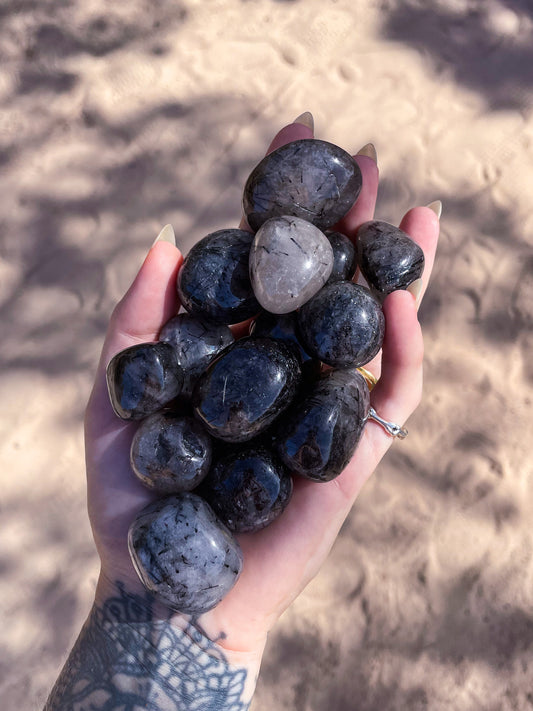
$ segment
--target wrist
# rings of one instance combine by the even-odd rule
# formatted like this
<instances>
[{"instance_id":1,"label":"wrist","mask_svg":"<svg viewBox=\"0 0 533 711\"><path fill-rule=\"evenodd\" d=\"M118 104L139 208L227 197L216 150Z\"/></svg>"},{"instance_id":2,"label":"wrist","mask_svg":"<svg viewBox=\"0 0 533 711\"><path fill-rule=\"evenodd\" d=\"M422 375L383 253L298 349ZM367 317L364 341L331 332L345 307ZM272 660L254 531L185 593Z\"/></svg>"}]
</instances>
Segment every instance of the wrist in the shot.
<instances>
[{"instance_id":1,"label":"wrist","mask_svg":"<svg viewBox=\"0 0 533 711\"><path fill-rule=\"evenodd\" d=\"M254 692L265 642L250 649L234 649L225 645L226 635L223 629L218 629L208 613L202 616L205 625L187 615L174 612L158 602L145 590L140 581L112 582L101 573L98 584L92 614L98 628L103 630L111 648L122 651L130 657L134 657L140 668L149 669L149 673L170 695L179 693L180 707L186 709L204 693L210 695L209 701L221 709L247 709Z\"/></svg>"}]
</instances>

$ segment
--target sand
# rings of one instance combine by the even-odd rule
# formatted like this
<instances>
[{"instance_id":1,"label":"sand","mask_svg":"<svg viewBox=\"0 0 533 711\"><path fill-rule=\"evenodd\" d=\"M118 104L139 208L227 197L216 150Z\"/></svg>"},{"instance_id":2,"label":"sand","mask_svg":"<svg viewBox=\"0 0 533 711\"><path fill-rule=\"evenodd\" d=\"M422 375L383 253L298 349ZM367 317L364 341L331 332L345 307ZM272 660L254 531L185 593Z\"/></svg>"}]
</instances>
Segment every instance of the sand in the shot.
<instances>
[{"instance_id":1,"label":"sand","mask_svg":"<svg viewBox=\"0 0 533 711\"><path fill-rule=\"evenodd\" d=\"M211 230L234 225L239 220L241 185L276 130L305 110L314 112L317 135L355 152L369 140L376 144L382 177L377 216L397 223L409 206L443 200L442 235L433 281L421 310L426 346L424 400L409 422L409 439L395 444L359 498L323 570L282 619L269 640L253 709L312 711L524 710L533 708L533 602L531 432L533 389L533 69L533 12L530 0L295 0L174 0L70 3L59 0L6 0L0 9L0 435L0 695L3 710L40 709L91 604L98 567L85 512L82 418L107 320L161 226L172 222L184 251Z\"/></svg>"}]
</instances>

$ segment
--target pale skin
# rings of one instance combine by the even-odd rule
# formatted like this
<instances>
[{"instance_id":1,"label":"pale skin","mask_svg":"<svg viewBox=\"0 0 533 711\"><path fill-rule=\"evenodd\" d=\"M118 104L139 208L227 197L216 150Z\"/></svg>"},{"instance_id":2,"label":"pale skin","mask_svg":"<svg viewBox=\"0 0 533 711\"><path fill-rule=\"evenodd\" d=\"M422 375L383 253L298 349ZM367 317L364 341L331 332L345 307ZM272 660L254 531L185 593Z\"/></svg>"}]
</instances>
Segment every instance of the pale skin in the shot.
<instances>
[{"instance_id":1,"label":"pale skin","mask_svg":"<svg viewBox=\"0 0 533 711\"><path fill-rule=\"evenodd\" d=\"M279 519L262 531L237 537L244 553L244 568L236 585L217 607L193 621L229 665L247 671L241 699L244 705L250 702L267 636L279 617L317 573L328 554L360 490L394 440L377 424L369 421L351 463L335 481L318 484L296 477L292 501ZM163 324L177 313L176 275L184 258L177 248L166 242L157 242L149 252L135 280L112 314L86 415L86 452L89 513L96 546L101 560L101 571L96 594L96 608L102 608L107 600L117 595L118 581L126 595L143 597L144 591L133 568L127 547L127 531L136 514L155 497L136 480L130 468L129 451L136 425L119 420L111 410L105 380L105 367L113 355L132 344L156 340ZM406 214L399 225L423 248L426 262L422 290L417 300L407 291L397 291L385 299L386 334L381 356L366 367L381 378L371 394L372 405L383 418L403 425L421 401L423 342L416 310L430 278L439 232L439 219L428 207L415 207ZM355 156L364 176L361 196L339 228L353 238L357 227L374 216L378 184L378 167L373 159L364 155ZM62 671L60 690L53 691L46 709L79 708L67 701L69 676L84 661L81 653ZM296 139L313 137L310 127L295 122L282 129L271 144L269 151ZM154 626L159 620L179 631L187 626L189 618L154 605L150 613ZM152 708L189 708L186 702L164 698ZM92 708L120 708L112 701ZM242 708L229 704L211 708Z\"/></svg>"}]
</instances>

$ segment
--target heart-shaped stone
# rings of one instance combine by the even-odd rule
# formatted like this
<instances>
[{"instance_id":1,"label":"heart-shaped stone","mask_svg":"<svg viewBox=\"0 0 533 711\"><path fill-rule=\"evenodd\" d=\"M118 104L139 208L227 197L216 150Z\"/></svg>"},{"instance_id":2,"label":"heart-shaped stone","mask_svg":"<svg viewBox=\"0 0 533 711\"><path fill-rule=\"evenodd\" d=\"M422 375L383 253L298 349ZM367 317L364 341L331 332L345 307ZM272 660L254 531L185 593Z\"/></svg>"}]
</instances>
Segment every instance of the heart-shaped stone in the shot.
<instances>
[{"instance_id":1,"label":"heart-shaped stone","mask_svg":"<svg viewBox=\"0 0 533 711\"><path fill-rule=\"evenodd\" d=\"M305 303L320 290L330 276L333 264L333 250L327 238L317 227L299 217L283 216L267 220L257 232L250 251L250 276L256 299L266 311L277 314L288 313L297 309Z\"/></svg>"}]
</instances>

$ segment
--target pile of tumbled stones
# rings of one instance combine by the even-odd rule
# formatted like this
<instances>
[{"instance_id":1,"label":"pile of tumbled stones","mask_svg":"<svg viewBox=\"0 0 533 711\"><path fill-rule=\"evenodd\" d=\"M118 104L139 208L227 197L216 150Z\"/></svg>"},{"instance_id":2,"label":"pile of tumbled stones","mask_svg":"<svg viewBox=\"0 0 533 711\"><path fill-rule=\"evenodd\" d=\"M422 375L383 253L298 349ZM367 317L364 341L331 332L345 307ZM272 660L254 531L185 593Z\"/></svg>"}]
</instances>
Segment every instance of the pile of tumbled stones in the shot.
<instances>
[{"instance_id":1,"label":"pile of tumbled stones","mask_svg":"<svg viewBox=\"0 0 533 711\"><path fill-rule=\"evenodd\" d=\"M189 252L178 275L177 291L184 310L162 328L158 342L135 345L117 354L108 365L107 380L113 410L123 420L142 420L131 444L131 466L139 481L162 497L141 511L129 530L129 548L136 571L146 587L169 606L184 613L199 614L214 607L234 585L242 569L242 553L233 534L258 531L272 522L287 507L293 488L293 475L325 483L340 474L354 453L367 420L370 406L368 385L359 370L379 352L384 334L383 298L395 289L403 289L423 274L423 251L407 234L386 222L372 221L359 227L355 246L345 235L331 230L353 206L362 188L362 174L355 160L341 148L322 140L306 139L287 144L267 156L253 169L244 189L244 212L251 230L223 229L203 237ZM248 336L235 340L230 325L252 319ZM370 288L352 282L357 266Z\"/></svg>"}]
</instances>

